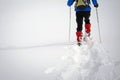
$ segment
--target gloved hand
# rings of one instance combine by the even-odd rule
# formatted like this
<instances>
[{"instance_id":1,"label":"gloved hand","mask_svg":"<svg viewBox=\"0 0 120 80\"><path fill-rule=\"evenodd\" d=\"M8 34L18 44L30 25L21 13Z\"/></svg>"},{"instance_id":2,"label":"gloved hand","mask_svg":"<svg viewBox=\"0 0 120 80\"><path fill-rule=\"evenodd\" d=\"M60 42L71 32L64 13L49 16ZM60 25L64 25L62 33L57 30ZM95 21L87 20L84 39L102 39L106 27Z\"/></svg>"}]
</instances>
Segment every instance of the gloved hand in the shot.
<instances>
[{"instance_id":1,"label":"gloved hand","mask_svg":"<svg viewBox=\"0 0 120 80\"><path fill-rule=\"evenodd\" d=\"M98 4L97 4L95 5L93 6L97 8L98 8Z\"/></svg>"}]
</instances>

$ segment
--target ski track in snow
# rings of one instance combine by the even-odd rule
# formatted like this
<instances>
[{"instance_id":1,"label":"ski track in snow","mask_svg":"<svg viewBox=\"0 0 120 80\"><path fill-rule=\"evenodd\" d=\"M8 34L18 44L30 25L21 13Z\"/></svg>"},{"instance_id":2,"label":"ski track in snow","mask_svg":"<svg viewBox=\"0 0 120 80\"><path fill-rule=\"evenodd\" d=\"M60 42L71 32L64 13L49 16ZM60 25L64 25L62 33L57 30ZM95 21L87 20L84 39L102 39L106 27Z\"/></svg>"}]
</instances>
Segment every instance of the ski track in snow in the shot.
<instances>
[{"instance_id":1,"label":"ski track in snow","mask_svg":"<svg viewBox=\"0 0 120 80\"><path fill-rule=\"evenodd\" d=\"M47 75L52 74L56 74L55 79L56 80L120 80L120 64L119 60L118 62L113 62L110 58L108 54L110 54L103 48L102 44L96 42L90 41L89 40L86 44L85 41L80 47L76 45L70 45L65 47L66 53L62 58L61 58L63 62L62 64L58 64L58 65L47 69L46 71L45 69L45 72Z\"/></svg>"}]
</instances>

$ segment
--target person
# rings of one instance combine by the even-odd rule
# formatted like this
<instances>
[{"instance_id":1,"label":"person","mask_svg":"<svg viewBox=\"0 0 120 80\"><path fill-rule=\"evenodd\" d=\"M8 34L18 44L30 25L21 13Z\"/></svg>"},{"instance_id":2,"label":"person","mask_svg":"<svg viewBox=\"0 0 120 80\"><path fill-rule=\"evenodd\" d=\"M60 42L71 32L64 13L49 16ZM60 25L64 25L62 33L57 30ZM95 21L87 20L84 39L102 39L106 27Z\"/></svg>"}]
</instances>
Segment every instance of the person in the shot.
<instances>
[{"instance_id":1,"label":"person","mask_svg":"<svg viewBox=\"0 0 120 80\"><path fill-rule=\"evenodd\" d=\"M83 26L82 28L83 24L83 19L85 22L85 31L87 36L90 37L91 29L90 16L91 11L90 2L91 4L90 0L87 0L88 5L83 7L79 7L77 6L78 2L78 0L68 0L67 3L67 4L70 8L72 6L75 1L76 3L75 4L76 18L77 26L76 30L77 30L76 34L77 38L77 42L81 42L82 41L83 33L82 34ZM92 2L94 6L94 7L98 8L98 5L97 0L92 0ZM80 2L79 3L80 5Z\"/></svg>"}]
</instances>

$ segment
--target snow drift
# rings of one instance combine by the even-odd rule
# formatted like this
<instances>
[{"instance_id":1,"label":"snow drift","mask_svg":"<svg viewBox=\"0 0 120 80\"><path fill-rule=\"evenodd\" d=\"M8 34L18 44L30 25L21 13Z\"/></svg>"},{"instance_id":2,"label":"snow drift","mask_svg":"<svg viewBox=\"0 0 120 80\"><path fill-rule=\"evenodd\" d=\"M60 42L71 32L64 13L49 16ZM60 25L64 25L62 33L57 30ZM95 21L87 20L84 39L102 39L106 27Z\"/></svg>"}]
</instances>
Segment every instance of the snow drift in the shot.
<instances>
[{"instance_id":1,"label":"snow drift","mask_svg":"<svg viewBox=\"0 0 120 80\"><path fill-rule=\"evenodd\" d=\"M64 56L61 58L62 63L57 63L57 65L47 69L46 71L45 69L45 73L48 75L54 75L54 79L57 80L120 80L120 69L119 71L120 66L120 62L113 63L111 59L109 57L109 53L105 50L101 44L96 42L90 41L86 42L83 42L81 46L80 47L76 45L70 45L65 47L66 52Z\"/></svg>"}]
</instances>

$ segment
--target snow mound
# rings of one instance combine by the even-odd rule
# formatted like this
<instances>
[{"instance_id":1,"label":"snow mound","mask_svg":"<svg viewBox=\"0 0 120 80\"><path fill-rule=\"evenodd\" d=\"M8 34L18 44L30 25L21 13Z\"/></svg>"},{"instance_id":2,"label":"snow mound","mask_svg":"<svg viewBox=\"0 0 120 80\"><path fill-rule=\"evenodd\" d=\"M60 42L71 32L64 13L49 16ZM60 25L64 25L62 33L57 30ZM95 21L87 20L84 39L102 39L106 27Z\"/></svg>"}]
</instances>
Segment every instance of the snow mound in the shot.
<instances>
[{"instance_id":1,"label":"snow mound","mask_svg":"<svg viewBox=\"0 0 120 80\"><path fill-rule=\"evenodd\" d=\"M70 45L65 47L66 53L62 58L63 63L48 69L44 72L47 74L58 74L54 77L56 77L56 80L120 80L120 69L119 71L120 67L120 63L119 62L115 63L113 63L109 57L108 53L106 51L100 43L92 42L93 41L89 41L87 42L83 42L83 43L80 47L76 45Z\"/></svg>"}]
</instances>

